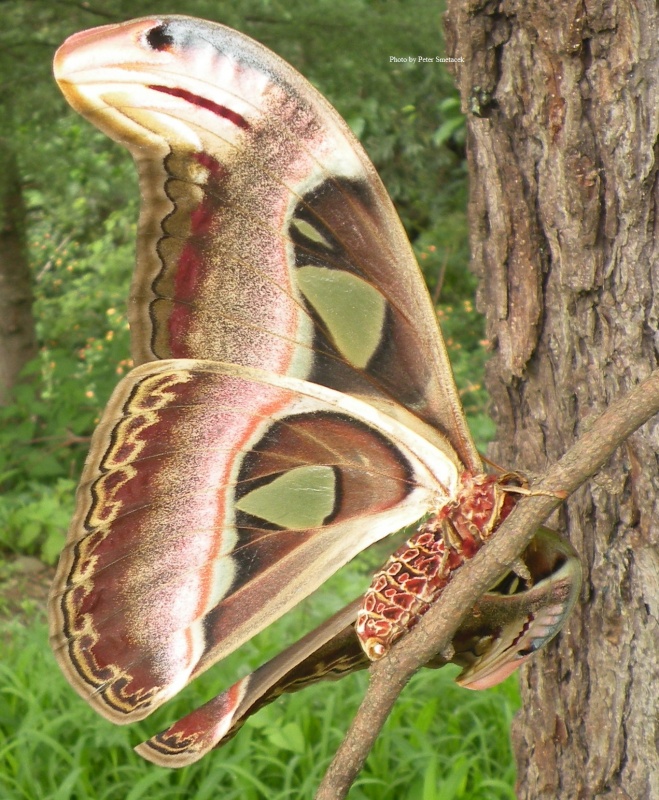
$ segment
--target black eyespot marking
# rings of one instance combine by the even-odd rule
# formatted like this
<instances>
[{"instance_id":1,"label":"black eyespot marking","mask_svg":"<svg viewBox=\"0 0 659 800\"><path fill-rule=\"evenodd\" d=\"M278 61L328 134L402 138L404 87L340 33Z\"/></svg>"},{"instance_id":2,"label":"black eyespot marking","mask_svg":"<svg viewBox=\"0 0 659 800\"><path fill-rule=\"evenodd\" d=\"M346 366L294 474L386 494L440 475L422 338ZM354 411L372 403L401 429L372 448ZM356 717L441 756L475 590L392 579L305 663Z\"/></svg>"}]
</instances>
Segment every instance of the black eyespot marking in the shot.
<instances>
[{"instance_id":1,"label":"black eyespot marking","mask_svg":"<svg viewBox=\"0 0 659 800\"><path fill-rule=\"evenodd\" d=\"M162 24L153 28L146 34L145 39L147 43L153 50L162 51L174 44L174 39L172 35L168 33L168 28L166 24Z\"/></svg>"}]
</instances>

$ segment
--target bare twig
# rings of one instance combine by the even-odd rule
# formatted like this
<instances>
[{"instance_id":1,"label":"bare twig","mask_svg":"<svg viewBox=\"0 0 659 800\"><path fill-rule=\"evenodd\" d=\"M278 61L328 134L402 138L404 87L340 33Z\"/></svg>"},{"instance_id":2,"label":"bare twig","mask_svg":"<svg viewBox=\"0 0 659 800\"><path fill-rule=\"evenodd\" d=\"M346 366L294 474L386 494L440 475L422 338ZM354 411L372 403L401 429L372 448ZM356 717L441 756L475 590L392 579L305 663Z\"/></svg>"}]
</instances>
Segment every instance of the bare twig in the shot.
<instances>
[{"instance_id":1,"label":"bare twig","mask_svg":"<svg viewBox=\"0 0 659 800\"><path fill-rule=\"evenodd\" d=\"M56 259L69 243L73 237L73 234L69 234L63 238L63 239L55 248L52 255L37 274L34 279L36 283L40 283L47 271L51 269Z\"/></svg>"},{"instance_id":2,"label":"bare twig","mask_svg":"<svg viewBox=\"0 0 659 800\"><path fill-rule=\"evenodd\" d=\"M561 497L570 494L603 466L617 448L639 427L659 411L659 369L636 388L610 406L580 438L559 462L546 471L544 477L533 486L533 490L555 494L536 494L522 499L511 516L503 523L492 541L458 572L445 590L441 598L410 633L392 649L389 655L371 667L368 691L352 725L319 787L315 800L338 800L344 798L363 764L397 697L415 671L448 645L464 617L483 593L507 572L544 520L561 502Z\"/></svg>"},{"instance_id":3,"label":"bare twig","mask_svg":"<svg viewBox=\"0 0 659 800\"><path fill-rule=\"evenodd\" d=\"M449 253L448 249L445 251L443 260L439 268L435 286L431 296L434 307L438 304L444 282L448 261Z\"/></svg>"}]
</instances>

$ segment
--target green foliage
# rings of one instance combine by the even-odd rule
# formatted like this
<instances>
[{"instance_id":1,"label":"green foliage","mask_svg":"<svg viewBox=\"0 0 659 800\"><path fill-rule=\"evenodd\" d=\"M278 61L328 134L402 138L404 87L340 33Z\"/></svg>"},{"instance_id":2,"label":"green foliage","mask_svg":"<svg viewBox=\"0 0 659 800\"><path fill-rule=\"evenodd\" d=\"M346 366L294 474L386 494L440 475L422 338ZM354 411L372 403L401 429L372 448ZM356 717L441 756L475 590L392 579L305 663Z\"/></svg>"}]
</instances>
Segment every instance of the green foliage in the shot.
<instances>
[{"instance_id":1,"label":"green foliage","mask_svg":"<svg viewBox=\"0 0 659 800\"><path fill-rule=\"evenodd\" d=\"M73 507L73 486L81 468L91 434L106 401L120 376L130 367L125 298L132 268L137 209L135 181L131 171L129 183L133 196L116 210L111 198L128 174L122 174L113 157L100 148L93 166L84 166L91 177L87 182L78 160L72 163L66 205L59 205L37 188L26 191L30 218L29 251L35 277L35 313L41 353L23 372L30 380L16 387L13 404L0 409L0 519L4 523L0 543L8 549L38 555L52 563L62 542ZM78 148L79 129L66 118L55 126L53 140L63 148ZM106 147L105 137L92 135L91 139ZM103 198L98 202L87 200L88 196Z\"/></svg>"},{"instance_id":2,"label":"green foliage","mask_svg":"<svg viewBox=\"0 0 659 800\"><path fill-rule=\"evenodd\" d=\"M433 144L439 147L444 144L452 142L455 147L464 147L466 134L466 125L465 118L461 111L461 104L458 96L448 97L439 104L439 110L443 114L444 120L434 133L432 138Z\"/></svg>"},{"instance_id":3,"label":"green foliage","mask_svg":"<svg viewBox=\"0 0 659 800\"><path fill-rule=\"evenodd\" d=\"M494 433L494 426L487 413L487 393L482 382L489 344L484 338L483 322L482 317L474 308L471 300L465 299L454 305L443 303L437 306L438 317L444 336L455 378L472 434L479 449L484 452Z\"/></svg>"},{"instance_id":4,"label":"green foliage","mask_svg":"<svg viewBox=\"0 0 659 800\"><path fill-rule=\"evenodd\" d=\"M64 533L68 525L72 510L72 502L76 481L68 478L57 477L56 482L48 484L48 491L44 491L44 483L39 483L38 476L35 480L28 482L23 489L13 494L12 501L0 505L0 547L30 555L36 555L48 563L54 563L62 549L65 541Z\"/></svg>"}]
</instances>

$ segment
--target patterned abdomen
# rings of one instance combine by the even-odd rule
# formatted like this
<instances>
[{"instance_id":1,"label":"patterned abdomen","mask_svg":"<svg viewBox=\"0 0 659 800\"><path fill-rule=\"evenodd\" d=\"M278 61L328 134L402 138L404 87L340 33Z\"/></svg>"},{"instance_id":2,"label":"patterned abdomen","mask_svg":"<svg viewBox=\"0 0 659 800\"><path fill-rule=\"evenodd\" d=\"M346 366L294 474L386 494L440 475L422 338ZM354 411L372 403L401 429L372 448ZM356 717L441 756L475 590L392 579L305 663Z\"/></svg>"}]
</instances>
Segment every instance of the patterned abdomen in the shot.
<instances>
[{"instance_id":1,"label":"patterned abdomen","mask_svg":"<svg viewBox=\"0 0 659 800\"><path fill-rule=\"evenodd\" d=\"M356 631L366 655L372 660L377 660L386 654L394 642L415 625L437 599L457 569L467 560L471 558L492 535L514 507L517 497L514 490L525 486L525 480L513 473L496 476L464 472L460 478L461 487L456 497L423 524L415 534L390 557L384 567L375 574L372 584L365 594L356 622Z\"/></svg>"}]
</instances>

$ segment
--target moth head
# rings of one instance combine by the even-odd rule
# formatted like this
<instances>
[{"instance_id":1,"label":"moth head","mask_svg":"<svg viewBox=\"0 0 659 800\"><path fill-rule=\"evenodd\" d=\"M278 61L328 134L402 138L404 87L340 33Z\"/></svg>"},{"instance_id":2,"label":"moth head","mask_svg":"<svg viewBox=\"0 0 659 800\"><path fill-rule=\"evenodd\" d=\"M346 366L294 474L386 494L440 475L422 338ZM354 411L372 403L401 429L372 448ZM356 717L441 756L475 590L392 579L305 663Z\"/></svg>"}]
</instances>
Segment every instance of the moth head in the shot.
<instances>
[{"instance_id":1,"label":"moth head","mask_svg":"<svg viewBox=\"0 0 659 800\"><path fill-rule=\"evenodd\" d=\"M231 140L250 127L246 117L270 82L267 77L249 68L250 59L249 46L239 54L235 52L235 44L224 27L181 16L144 17L118 25L103 26L74 34L57 51L54 62L54 75L64 95L73 108L108 135L138 155L146 150L174 145L195 151L203 150L210 130ZM233 92L226 92L220 86L232 86Z\"/></svg>"},{"instance_id":2,"label":"moth head","mask_svg":"<svg viewBox=\"0 0 659 800\"><path fill-rule=\"evenodd\" d=\"M522 555L522 560L528 572L525 578L510 572L480 600L468 622L460 631L454 643L456 654L453 660L464 668L456 680L461 686L475 690L488 688L502 681L556 636L563 626L575 603L580 590L582 578L581 566L576 553L568 541L554 532L542 527Z\"/></svg>"}]
</instances>

